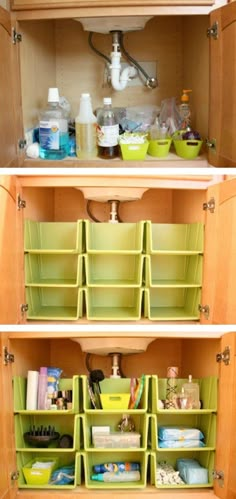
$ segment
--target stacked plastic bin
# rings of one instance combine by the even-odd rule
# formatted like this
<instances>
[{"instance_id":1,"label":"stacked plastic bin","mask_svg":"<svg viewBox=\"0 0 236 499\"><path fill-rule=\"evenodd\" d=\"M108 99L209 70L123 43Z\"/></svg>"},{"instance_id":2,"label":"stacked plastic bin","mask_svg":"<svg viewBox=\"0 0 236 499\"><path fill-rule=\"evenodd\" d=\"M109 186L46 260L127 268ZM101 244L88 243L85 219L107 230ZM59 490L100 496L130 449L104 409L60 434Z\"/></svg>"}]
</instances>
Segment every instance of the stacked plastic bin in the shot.
<instances>
[{"instance_id":1,"label":"stacked plastic bin","mask_svg":"<svg viewBox=\"0 0 236 499\"><path fill-rule=\"evenodd\" d=\"M150 415L147 414L148 408L149 376L145 376L145 380L141 398L139 408L135 409L128 409L127 401L130 397L130 378L125 378L117 379L107 378L100 382L101 395L105 395L104 409L94 409L91 403L87 387L87 377L82 375L84 414L82 417L83 421L84 459L85 486L90 489L103 489L126 488L138 489L146 487L147 483L147 469L149 452L147 440ZM118 463L116 462L131 463L140 463L140 480L132 482L113 482L95 481L91 478L94 474L94 466L106 463ZM118 433L118 425L124 415L131 417L135 427L135 433L132 437L132 442L128 445L129 438L124 443L124 438L117 439L112 444L110 437L103 434L103 442L95 444L92 437L92 427L109 427L111 433L118 435L129 437L129 432L124 434ZM112 401L117 400L117 403Z\"/></svg>"},{"instance_id":2,"label":"stacked plastic bin","mask_svg":"<svg viewBox=\"0 0 236 499\"><path fill-rule=\"evenodd\" d=\"M82 231L82 221L72 222L37 222L26 220L24 236L25 264L26 301L28 305L27 319L50 320L76 320L82 315L82 309L80 287L82 284L82 252L83 248Z\"/></svg>"},{"instance_id":3,"label":"stacked plastic bin","mask_svg":"<svg viewBox=\"0 0 236 499\"><path fill-rule=\"evenodd\" d=\"M143 273L144 258L143 251L144 226L146 222L112 224L106 223L92 223L86 219L85 224L86 256L85 257L85 265L86 285L85 292L86 312L88 320L139 320L141 316Z\"/></svg>"},{"instance_id":4,"label":"stacked plastic bin","mask_svg":"<svg viewBox=\"0 0 236 499\"><path fill-rule=\"evenodd\" d=\"M212 377L202 378L194 381L198 383L200 388L200 397L202 408L196 409L168 409L160 408L160 401L165 400L167 391L167 379L160 379L156 375L152 376L151 405L152 409L151 434L152 449L151 456L151 483L158 488L201 488L213 486L213 473L215 456L216 436L217 398L217 377ZM204 468L208 469L208 483L200 483L191 485L187 484L168 484L158 482L157 467L162 465L163 463L176 469L176 461L181 458L196 460ZM169 427L196 428L200 430L204 436L204 446L198 447L185 446L178 442L178 448L164 448L159 444L158 437L158 430L160 426ZM181 387L188 381L185 379L177 379L176 384L178 393L181 393Z\"/></svg>"},{"instance_id":5,"label":"stacked plastic bin","mask_svg":"<svg viewBox=\"0 0 236 499\"><path fill-rule=\"evenodd\" d=\"M81 447L80 414L80 392L79 376L73 376L73 378L62 378L59 382L59 390L72 390L72 408L61 410L26 410L26 401L27 379L18 376L14 378L13 386L14 402L14 415L15 435L17 458L17 468L19 472L18 484L19 488L26 488L30 489L35 488L46 489L50 488L61 489L72 489L81 483L81 455L80 451ZM46 483L49 481L42 475L48 471L43 469L43 473L33 472L32 463L45 460L54 463L55 469L73 464L75 464L74 480L69 484L61 485ZM71 447L67 448L59 447L57 441L51 443L49 447L42 446L38 446L37 442L31 443L25 440L24 435L28 432L30 428L40 428L44 429L49 427L54 429L61 436L65 434L73 442Z\"/></svg>"},{"instance_id":6,"label":"stacked plastic bin","mask_svg":"<svg viewBox=\"0 0 236 499\"><path fill-rule=\"evenodd\" d=\"M186 224L154 224L149 221L146 224L146 278L145 301L145 316L152 320L159 321L172 320L176 321L181 320L199 320L199 305L201 301L202 274L203 260L204 234L204 225L200 223Z\"/></svg>"}]
</instances>

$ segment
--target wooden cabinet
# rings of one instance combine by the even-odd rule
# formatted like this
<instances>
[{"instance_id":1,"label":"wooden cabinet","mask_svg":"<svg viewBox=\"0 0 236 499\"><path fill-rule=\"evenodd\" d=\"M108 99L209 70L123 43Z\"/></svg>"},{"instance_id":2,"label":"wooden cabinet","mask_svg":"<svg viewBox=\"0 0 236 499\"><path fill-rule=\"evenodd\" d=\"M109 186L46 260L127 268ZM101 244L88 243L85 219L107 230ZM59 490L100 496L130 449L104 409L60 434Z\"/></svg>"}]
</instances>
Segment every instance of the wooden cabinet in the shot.
<instances>
[{"instance_id":1,"label":"wooden cabinet","mask_svg":"<svg viewBox=\"0 0 236 499\"><path fill-rule=\"evenodd\" d=\"M148 482L147 488L138 491L140 497L153 497L157 495L161 498L181 497L198 497L202 499L217 497L224 499L233 498L235 493L232 472L235 455L234 423L235 409L232 395L235 390L235 339L236 333L202 332L197 339L193 329L185 333L178 332L166 333L164 339L162 332L156 332L148 335L149 345L146 350L141 353L122 355L122 372L128 377L134 374L140 377L143 372L147 374L156 374L160 377L165 377L167 367L172 363L179 366L180 375L184 378L190 373L197 379L208 376L217 376L219 380L218 404L216 416L217 420L217 440L215 462L215 470L224 474L224 486L215 476L213 490L209 489L167 490L158 490ZM12 376L21 376L26 377L29 369L37 369L44 363L63 368L63 375L70 378L74 374L86 374L86 357L79 344L83 337L90 337L81 327L80 332L31 332L22 330L16 332L1 334L2 346L7 346L7 352L14 356L14 362L1 366L5 390L8 394L7 411L4 410L1 431L6 431L6 435L8 448L7 455L15 456L15 438L13 428ZM62 499L66 497L95 497L97 492L86 489L82 479L82 484L74 489L65 491L57 489L57 498ZM109 376L111 371L111 357L91 355L89 361L91 369L98 367L104 371L105 376ZM17 497L24 499L29 496L29 490L18 489L17 482L13 480L8 486L11 490L11 499ZM50 498L56 491L44 490L30 490L31 498ZM16 470L14 459L10 461L8 456L7 467L7 474ZM116 497L128 497L127 492L116 489L115 493ZM110 336L110 332L105 332L99 337L102 342ZM225 351L230 352L229 363L225 362ZM126 331L126 337L135 342L135 337ZM130 489L128 495L134 495L137 491ZM108 491L98 493L107 496ZM4 460L4 470L7 465ZM8 437L11 430L11 438Z\"/></svg>"},{"instance_id":2,"label":"wooden cabinet","mask_svg":"<svg viewBox=\"0 0 236 499\"><path fill-rule=\"evenodd\" d=\"M172 177L147 175L144 177L137 172L123 178L115 172L109 176L89 176L85 170L81 175L71 176L31 176L3 177L3 179L10 181L16 193L14 199L1 188L9 201L5 205L2 227L1 246L6 259L2 264L2 279L1 292L2 300L1 323L27 323L27 315L21 307L26 304L24 258L24 219L39 222L72 222L89 218L87 198L97 199L100 193L116 191L120 197L123 189L128 187L130 198L137 188L145 191L140 199L132 202L120 202L119 215L124 222L134 222L150 220L154 223L178 224L203 223L205 227L204 235L202 297L200 304L203 308L196 323L208 324L234 324L236 320L234 301L234 285L236 272L234 255L236 242L234 229L235 221L235 203L236 179L223 181L220 176ZM90 214L104 223L109 220L109 203L92 201L90 205ZM161 324L156 320L149 320L142 316L139 324ZM88 322L84 312L82 317L73 323L83 324ZM8 226L10 219L14 243L12 243ZM41 325L45 325L45 321L40 321ZM36 320L28 322L34 324ZM9 304L9 313L6 312ZM135 322L127 320L131 324Z\"/></svg>"},{"instance_id":3,"label":"wooden cabinet","mask_svg":"<svg viewBox=\"0 0 236 499\"><path fill-rule=\"evenodd\" d=\"M90 2L89 7L84 2L79 9L72 4L63 4L61 9L54 8L57 4L44 5L41 1L39 10L34 2L30 2L29 10L24 10L25 3L22 4L22 10L12 12L11 17L1 8L2 55L14 69L7 78L1 79L2 91L1 96L4 106L8 106L2 125L3 131L0 137L6 137L1 148L0 166L55 167L99 167L103 166L130 167L187 167L197 168L211 165L225 167L236 166L236 156L234 136L235 123L234 106L234 56L235 2L215 10L209 15L211 7L187 5L170 6L136 5L137 16L146 15L151 17L144 30L128 33L125 37L125 44L127 39L127 48L137 60L154 62L157 67L157 77L160 85L154 90L148 90L143 86L131 86L122 92L112 92L113 106L159 105L163 99L173 96L180 98L183 87L192 88L191 104L193 111L193 126L200 132L204 139L208 138L212 147L195 160L187 161L181 159L172 152L164 161L150 156L144 162L115 160L108 163L97 159L86 162L71 157L60 162L25 158L24 141L26 131L38 125L38 111L46 106L48 88L53 85L58 86L61 94L67 98L71 105L71 118L78 114L79 96L85 90L91 93L94 108L101 106L104 95L112 91L105 81L104 60L92 51L88 43L88 32L84 31L78 19L89 17L113 17L130 15L130 5L118 6ZM109 55L111 51L111 35L95 34L95 45L103 52ZM213 29L209 40L206 34L207 28L217 26L217 37ZM16 43L12 45L10 26L15 28L15 39ZM8 107L13 101L14 107L14 118ZM9 94L13 77L13 91ZM209 84L209 65L210 67L210 87ZM7 22L8 29L3 28Z\"/></svg>"}]
</instances>

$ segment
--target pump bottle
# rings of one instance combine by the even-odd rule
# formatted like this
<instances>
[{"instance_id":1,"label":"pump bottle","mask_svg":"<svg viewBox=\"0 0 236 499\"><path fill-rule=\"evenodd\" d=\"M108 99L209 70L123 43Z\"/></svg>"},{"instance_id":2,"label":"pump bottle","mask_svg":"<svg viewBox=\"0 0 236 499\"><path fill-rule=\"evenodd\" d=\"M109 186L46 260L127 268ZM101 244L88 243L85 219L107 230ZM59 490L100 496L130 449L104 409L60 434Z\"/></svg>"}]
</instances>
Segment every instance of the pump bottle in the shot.
<instances>
[{"instance_id":1,"label":"pump bottle","mask_svg":"<svg viewBox=\"0 0 236 499\"><path fill-rule=\"evenodd\" d=\"M75 120L76 138L76 154L78 158L83 159L89 159L97 157L97 140L96 135L97 123L97 119L93 112L91 98L89 93L82 93L80 99L80 104L79 113Z\"/></svg>"},{"instance_id":2,"label":"pump bottle","mask_svg":"<svg viewBox=\"0 0 236 499\"><path fill-rule=\"evenodd\" d=\"M191 125L191 111L189 101L189 96L188 94L193 91L189 89L190 90L183 90L183 92L181 98L181 103L179 106L179 110L181 118L181 129L185 129Z\"/></svg>"},{"instance_id":3,"label":"pump bottle","mask_svg":"<svg viewBox=\"0 0 236 499\"><path fill-rule=\"evenodd\" d=\"M48 108L40 112L39 125L39 145L40 143L39 154L40 158L44 159L55 160L62 159L69 155L69 144L68 121L66 113L59 105L59 95L58 88L49 88L48 93Z\"/></svg>"}]
</instances>

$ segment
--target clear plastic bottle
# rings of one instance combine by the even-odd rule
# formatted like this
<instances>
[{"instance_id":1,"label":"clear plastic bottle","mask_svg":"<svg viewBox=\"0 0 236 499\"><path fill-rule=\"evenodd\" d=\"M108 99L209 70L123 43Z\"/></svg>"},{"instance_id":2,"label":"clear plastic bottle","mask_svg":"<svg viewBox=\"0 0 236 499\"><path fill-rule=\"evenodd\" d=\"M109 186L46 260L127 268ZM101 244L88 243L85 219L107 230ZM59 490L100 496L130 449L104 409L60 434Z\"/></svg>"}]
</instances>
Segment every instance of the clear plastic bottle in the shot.
<instances>
[{"instance_id":1,"label":"clear plastic bottle","mask_svg":"<svg viewBox=\"0 0 236 499\"><path fill-rule=\"evenodd\" d=\"M59 105L59 95L58 88L49 88L48 93L48 107L40 112L39 123L39 142L40 146L39 153L40 158L44 159L55 160L62 159L69 155L69 144L68 121L66 113Z\"/></svg>"},{"instance_id":2,"label":"clear plastic bottle","mask_svg":"<svg viewBox=\"0 0 236 499\"><path fill-rule=\"evenodd\" d=\"M200 407L199 387L199 384L192 381L192 375L189 375L188 379L188 383L184 383L182 389L182 391L185 396L188 400L188 402L189 408L194 409L199 409Z\"/></svg>"},{"instance_id":3,"label":"clear plastic bottle","mask_svg":"<svg viewBox=\"0 0 236 499\"><path fill-rule=\"evenodd\" d=\"M97 138L96 134L97 128L97 119L92 110L92 105L91 98L89 93L82 93L80 99L80 104L79 113L75 120L76 138L76 154L78 158L83 159L89 159L97 157Z\"/></svg>"},{"instance_id":4,"label":"clear plastic bottle","mask_svg":"<svg viewBox=\"0 0 236 499\"><path fill-rule=\"evenodd\" d=\"M181 118L181 129L185 129L189 126L191 125L191 111L189 101L189 96L188 94L193 91L189 89L190 90L183 90L183 92L181 98L181 103L179 106L179 110Z\"/></svg>"},{"instance_id":5,"label":"clear plastic bottle","mask_svg":"<svg viewBox=\"0 0 236 499\"><path fill-rule=\"evenodd\" d=\"M92 475L91 479L96 481L111 482L130 482L139 481L140 479L140 473L137 469L133 471L126 471L110 472L100 473L93 475Z\"/></svg>"},{"instance_id":6,"label":"clear plastic bottle","mask_svg":"<svg viewBox=\"0 0 236 499\"><path fill-rule=\"evenodd\" d=\"M116 472L121 471L119 472L130 471L135 471L140 470L140 464L137 462L117 462L113 463L107 463L95 465L94 466L93 468L95 473Z\"/></svg>"},{"instance_id":7,"label":"clear plastic bottle","mask_svg":"<svg viewBox=\"0 0 236 499\"><path fill-rule=\"evenodd\" d=\"M119 147L118 143L119 133L119 125L114 112L112 108L112 101L110 97L103 98L104 107L98 112L98 128L97 132L98 136L98 156L104 159L111 159L119 156Z\"/></svg>"},{"instance_id":8,"label":"clear plastic bottle","mask_svg":"<svg viewBox=\"0 0 236 499\"><path fill-rule=\"evenodd\" d=\"M47 408L47 390L48 380L47 371L47 367L40 367L39 375L38 388L38 399L37 406L38 410L46 410Z\"/></svg>"}]
</instances>

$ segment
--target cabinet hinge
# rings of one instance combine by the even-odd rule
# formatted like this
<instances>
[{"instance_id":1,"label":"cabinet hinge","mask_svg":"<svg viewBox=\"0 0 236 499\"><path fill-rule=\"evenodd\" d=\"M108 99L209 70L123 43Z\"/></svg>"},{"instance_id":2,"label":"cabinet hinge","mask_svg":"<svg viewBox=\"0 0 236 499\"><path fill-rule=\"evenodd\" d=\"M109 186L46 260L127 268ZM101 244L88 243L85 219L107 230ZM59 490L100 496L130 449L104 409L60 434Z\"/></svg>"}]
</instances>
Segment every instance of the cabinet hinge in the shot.
<instances>
[{"instance_id":1,"label":"cabinet hinge","mask_svg":"<svg viewBox=\"0 0 236 499\"><path fill-rule=\"evenodd\" d=\"M17 32L15 29L16 28L12 28L12 43L15 44L18 42L21 42L22 40L22 34Z\"/></svg>"},{"instance_id":2,"label":"cabinet hinge","mask_svg":"<svg viewBox=\"0 0 236 499\"><path fill-rule=\"evenodd\" d=\"M216 361L219 362L224 362L224 363L227 367L230 363L230 347L228 346L226 346L223 352L216 355Z\"/></svg>"},{"instance_id":3,"label":"cabinet hinge","mask_svg":"<svg viewBox=\"0 0 236 499\"><path fill-rule=\"evenodd\" d=\"M214 213L215 209L215 200L216 199L212 198L207 202L203 203L203 210L208 210L212 213Z\"/></svg>"},{"instance_id":4,"label":"cabinet hinge","mask_svg":"<svg viewBox=\"0 0 236 499\"><path fill-rule=\"evenodd\" d=\"M212 152L216 153L216 139L212 138L214 139L206 139L205 144L208 149L211 149Z\"/></svg>"},{"instance_id":5,"label":"cabinet hinge","mask_svg":"<svg viewBox=\"0 0 236 499\"><path fill-rule=\"evenodd\" d=\"M7 347L4 347L3 351L4 357L4 365L7 365L14 362L14 355L8 352Z\"/></svg>"},{"instance_id":6,"label":"cabinet hinge","mask_svg":"<svg viewBox=\"0 0 236 499\"><path fill-rule=\"evenodd\" d=\"M19 194L17 196L17 208L18 210L22 209L26 207L26 201L21 198Z\"/></svg>"},{"instance_id":7,"label":"cabinet hinge","mask_svg":"<svg viewBox=\"0 0 236 499\"><path fill-rule=\"evenodd\" d=\"M25 149L27 143L25 139L19 139L18 144L19 150L21 150L21 151Z\"/></svg>"},{"instance_id":8,"label":"cabinet hinge","mask_svg":"<svg viewBox=\"0 0 236 499\"><path fill-rule=\"evenodd\" d=\"M11 475L11 480L14 481L18 480L19 476L20 475L18 470L16 470L12 472Z\"/></svg>"},{"instance_id":9,"label":"cabinet hinge","mask_svg":"<svg viewBox=\"0 0 236 499\"><path fill-rule=\"evenodd\" d=\"M214 22L212 26L207 29L207 37L211 37L216 40L217 38L218 40L218 22L216 22L218 21Z\"/></svg>"},{"instance_id":10,"label":"cabinet hinge","mask_svg":"<svg viewBox=\"0 0 236 499\"><path fill-rule=\"evenodd\" d=\"M200 303L198 307L199 312L204 314L205 317L208 321L210 312L210 307L207 305L202 306Z\"/></svg>"},{"instance_id":11,"label":"cabinet hinge","mask_svg":"<svg viewBox=\"0 0 236 499\"><path fill-rule=\"evenodd\" d=\"M24 315L28 310L28 304L21 304L20 308L21 310L21 314Z\"/></svg>"},{"instance_id":12,"label":"cabinet hinge","mask_svg":"<svg viewBox=\"0 0 236 499\"><path fill-rule=\"evenodd\" d=\"M224 472L222 471L213 470L212 472L213 480L219 480L219 486L222 487L224 486Z\"/></svg>"}]
</instances>

